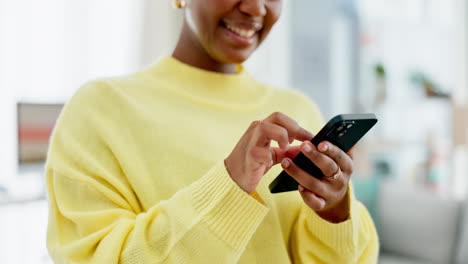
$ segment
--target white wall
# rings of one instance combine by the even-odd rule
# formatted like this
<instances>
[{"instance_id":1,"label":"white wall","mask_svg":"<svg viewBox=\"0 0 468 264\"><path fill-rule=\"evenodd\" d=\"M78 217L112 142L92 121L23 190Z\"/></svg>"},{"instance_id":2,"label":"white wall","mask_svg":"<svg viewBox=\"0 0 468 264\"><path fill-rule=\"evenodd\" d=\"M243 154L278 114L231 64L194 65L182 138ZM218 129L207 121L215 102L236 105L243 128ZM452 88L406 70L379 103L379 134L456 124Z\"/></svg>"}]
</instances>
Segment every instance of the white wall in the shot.
<instances>
[{"instance_id":1,"label":"white wall","mask_svg":"<svg viewBox=\"0 0 468 264\"><path fill-rule=\"evenodd\" d=\"M113 0L41 0L17 0L13 1L0 1L0 119L1 123L0 136L0 186L16 176L16 101L21 100L40 102L63 102L69 98L77 88L87 81L99 77L117 75L131 72L140 65L138 54L138 37L141 14L141 1Z\"/></svg>"},{"instance_id":2,"label":"white wall","mask_svg":"<svg viewBox=\"0 0 468 264\"><path fill-rule=\"evenodd\" d=\"M281 16L279 20L274 27L265 41L253 55L245 64L246 68L258 79L266 83L282 88L290 89L294 88L291 74L293 61L291 60L292 56L292 32L291 27L293 26L291 22L292 10L292 1L283 1L283 8Z\"/></svg>"},{"instance_id":3,"label":"white wall","mask_svg":"<svg viewBox=\"0 0 468 264\"><path fill-rule=\"evenodd\" d=\"M156 1L152 0L145 0L143 2L141 19L142 23L139 33L139 64L145 66L151 64L159 57L163 55L170 55L175 47L180 31L182 25L183 13L183 9L174 9L171 4L171 0Z\"/></svg>"},{"instance_id":4,"label":"white wall","mask_svg":"<svg viewBox=\"0 0 468 264\"><path fill-rule=\"evenodd\" d=\"M468 0L460 0L456 2L457 7L456 20L456 30L458 38L454 46L457 54L456 67L456 83L453 100L455 107L454 129L460 130L465 132L464 136L462 131L462 133L455 136L454 149L454 159L453 164L454 178L453 191L457 197L464 198L468 197L468 178L467 180L468 170L468 30Z\"/></svg>"}]
</instances>

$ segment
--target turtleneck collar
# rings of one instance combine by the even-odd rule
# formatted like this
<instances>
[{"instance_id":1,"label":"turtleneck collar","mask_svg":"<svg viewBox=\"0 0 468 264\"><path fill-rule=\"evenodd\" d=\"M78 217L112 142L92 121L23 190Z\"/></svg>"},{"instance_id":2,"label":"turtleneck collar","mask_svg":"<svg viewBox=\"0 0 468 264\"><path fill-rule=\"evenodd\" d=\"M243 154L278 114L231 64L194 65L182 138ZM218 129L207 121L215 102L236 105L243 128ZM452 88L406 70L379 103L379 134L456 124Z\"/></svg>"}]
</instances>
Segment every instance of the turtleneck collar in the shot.
<instances>
[{"instance_id":1,"label":"turtleneck collar","mask_svg":"<svg viewBox=\"0 0 468 264\"><path fill-rule=\"evenodd\" d=\"M169 89L188 99L194 100L198 103L221 107L246 109L256 107L263 103L267 96L269 90L267 86L260 83L253 78L243 67L239 67L239 72L232 74L221 73L204 70L184 63L170 56L166 56L161 58L152 66L141 72L143 75L159 85Z\"/></svg>"}]
</instances>

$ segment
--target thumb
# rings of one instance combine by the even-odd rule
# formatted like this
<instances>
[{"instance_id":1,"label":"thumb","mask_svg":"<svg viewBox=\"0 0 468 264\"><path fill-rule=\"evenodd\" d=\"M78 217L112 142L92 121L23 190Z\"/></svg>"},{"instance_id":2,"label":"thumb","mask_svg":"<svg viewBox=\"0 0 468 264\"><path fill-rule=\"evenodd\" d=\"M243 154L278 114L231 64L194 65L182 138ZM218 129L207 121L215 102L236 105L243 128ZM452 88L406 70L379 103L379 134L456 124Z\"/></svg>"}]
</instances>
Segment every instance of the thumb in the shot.
<instances>
[{"instance_id":1,"label":"thumb","mask_svg":"<svg viewBox=\"0 0 468 264\"><path fill-rule=\"evenodd\" d=\"M352 147L347 153L351 158L352 159L354 159L354 154L356 146L356 145Z\"/></svg>"},{"instance_id":2,"label":"thumb","mask_svg":"<svg viewBox=\"0 0 468 264\"><path fill-rule=\"evenodd\" d=\"M296 156L301 152L300 146L290 146L288 149L284 150L280 148L276 147L271 148L270 150L272 155L273 165L280 163L284 158L288 158L292 159Z\"/></svg>"}]
</instances>

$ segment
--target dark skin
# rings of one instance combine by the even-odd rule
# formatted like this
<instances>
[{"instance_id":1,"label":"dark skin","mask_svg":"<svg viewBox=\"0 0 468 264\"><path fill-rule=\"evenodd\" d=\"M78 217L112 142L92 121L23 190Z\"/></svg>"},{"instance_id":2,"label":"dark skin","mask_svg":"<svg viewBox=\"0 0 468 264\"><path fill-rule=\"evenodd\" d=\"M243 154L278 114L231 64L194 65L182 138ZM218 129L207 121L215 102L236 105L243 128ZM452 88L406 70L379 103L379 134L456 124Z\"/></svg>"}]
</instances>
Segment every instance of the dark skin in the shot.
<instances>
[{"instance_id":1,"label":"dark skin","mask_svg":"<svg viewBox=\"0 0 468 264\"><path fill-rule=\"evenodd\" d=\"M185 17L178 43L173 53L173 57L188 64L203 69L223 73L235 73L237 64L241 63L247 59L259 46L265 39L275 23L279 18L281 12L282 0L247 1L235 0L189 0L185 9ZM239 37L226 28L226 24L247 31L253 31L255 35L245 38Z\"/></svg>"},{"instance_id":2,"label":"dark skin","mask_svg":"<svg viewBox=\"0 0 468 264\"><path fill-rule=\"evenodd\" d=\"M299 184L299 191L304 202L324 219L336 223L343 222L349 218L349 203L347 193L349 180L353 170L352 151L345 153L337 147L328 142L322 142L317 148L309 142L313 136L310 132L300 126L295 120L280 112L276 112L262 120L252 122L231 153L224 161L227 170L232 179L247 193L253 193L261 179L272 166L281 163L284 170L294 177ZM282 0L188 0L184 12L184 24L177 45L172 56L180 61L198 68L210 71L228 74L236 74L237 65L248 59L265 39L281 14ZM292 158L301 151L322 170L325 175L324 179L318 179L305 172L292 162ZM295 139L304 142L299 146L289 146ZM270 146L272 140L277 142L279 147ZM339 175L336 179L332 178L335 174Z\"/></svg>"}]
</instances>

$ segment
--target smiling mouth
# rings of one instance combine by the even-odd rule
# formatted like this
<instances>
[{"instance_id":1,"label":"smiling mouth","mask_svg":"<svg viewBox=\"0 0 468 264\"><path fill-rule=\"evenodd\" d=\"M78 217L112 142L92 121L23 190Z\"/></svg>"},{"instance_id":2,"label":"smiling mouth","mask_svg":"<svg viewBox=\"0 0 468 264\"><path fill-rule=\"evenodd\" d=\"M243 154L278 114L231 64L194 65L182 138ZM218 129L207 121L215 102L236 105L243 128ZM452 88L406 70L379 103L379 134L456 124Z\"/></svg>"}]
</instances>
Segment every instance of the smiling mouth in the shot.
<instances>
[{"instance_id":1,"label":"smiling mouth","mask_svg":"<svg viewBox=\"0 0 468 264\"><path fill-rule=\"evenodd\" d=\"M226 29L240 37L246 39L250 39L255 36L258 31L259 31L260 26L256 25L253 25L248 27L244 27L238 26L230 23L224 22L226 21L221 21L222 27L223 25Z\"/></svg>"}]
</instances>

